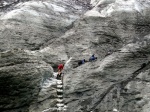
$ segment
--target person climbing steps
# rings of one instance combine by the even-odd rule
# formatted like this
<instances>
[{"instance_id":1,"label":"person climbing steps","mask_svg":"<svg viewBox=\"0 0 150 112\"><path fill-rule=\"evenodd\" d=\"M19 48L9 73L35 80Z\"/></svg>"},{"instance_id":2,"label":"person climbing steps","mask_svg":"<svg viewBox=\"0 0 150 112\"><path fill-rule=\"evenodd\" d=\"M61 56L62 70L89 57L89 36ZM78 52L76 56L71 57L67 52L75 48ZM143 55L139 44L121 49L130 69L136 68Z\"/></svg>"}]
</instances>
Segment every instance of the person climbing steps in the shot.
<instances>
[{"instance_id":1,"label":"person climbing steps","mask_svg":"<svg viewBox=\"0 0 150 112\"><path fill-rule=\"evenodd\" d=\"M59 64L58 67L58 74L60 75L61 74L64 67L64 64Z\"/></svg>"},{"instance_id":2,"label":"person climbing steps","mask_svg":"<svg viewBox=\"0 0 150 112\"><path fill-rule=\"evenodd\" d=\"M67 108L68 107L64 104L63 93L63 75L62 71L64 67L64 65L63 64L59 64L58 67L58 71L57 76L55 75L57 80L56 81L56 85L57 83L56 88L57 96L56 100L57 102L55 108L54 107L53 110L57 110L57 112L66 112ZM51 112L49 110L53 108L51 108L48 109L43 112Z\"/></svg>"}]
</instances>

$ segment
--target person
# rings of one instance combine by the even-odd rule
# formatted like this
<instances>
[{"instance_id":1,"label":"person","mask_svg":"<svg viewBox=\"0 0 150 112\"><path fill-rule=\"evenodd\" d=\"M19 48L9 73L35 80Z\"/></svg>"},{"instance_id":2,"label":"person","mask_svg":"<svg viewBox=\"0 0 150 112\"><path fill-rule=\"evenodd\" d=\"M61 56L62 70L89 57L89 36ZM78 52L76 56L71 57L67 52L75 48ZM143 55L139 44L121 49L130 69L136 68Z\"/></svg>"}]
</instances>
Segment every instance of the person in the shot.
<instances>
[{"instance_id":1,"label":"person","mask_svg":"<svg viewBox=\"0 0 150 112\"><path fill-rule=\"evenodd\" d=\"M97 59L97 56L96 58L94 53L89 59L89 61L93 61Z\"/></svg>"},{"instance_id":2,"label":"person","mask_svg":"<svg viewBox=\"0 0 150 112\"><path fill-rule=\"evenodd\" d=\"M62 70L63 70L64 66L63 64L59 64L58 67L58 74L61 74Z\"/></svg>"},{"instance_id":3,"label":"person","mask_svg":"<svg viewBox=\"0 0 150 112\"><path fill-rule=\"evenodd\" d=\"M83 60L79 60L78 64L79 66L85 63L86 61L84 58Z\"/></svg>"}]
</instances>

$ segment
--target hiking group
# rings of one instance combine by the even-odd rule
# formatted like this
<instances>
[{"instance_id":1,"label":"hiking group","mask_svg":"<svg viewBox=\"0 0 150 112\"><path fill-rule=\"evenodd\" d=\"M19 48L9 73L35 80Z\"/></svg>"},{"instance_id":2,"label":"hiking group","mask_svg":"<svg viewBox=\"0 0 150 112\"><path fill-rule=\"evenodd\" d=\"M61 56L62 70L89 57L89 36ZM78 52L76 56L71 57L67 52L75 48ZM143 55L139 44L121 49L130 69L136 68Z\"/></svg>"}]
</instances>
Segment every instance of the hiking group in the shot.
<instances>
[{"instance_id":1,"label":"hiking group","mask_svg":"<svg viewBox=\"0 0 150 112\"><path fill-rule=\"evenodd\" d=\"M79 66L87 62L91 62L97 60L97 56L96 58L94 53L89 59L88 61L84 59L83 60L79 60L78 62L78 66ZM62 78L62 71L64 67L64 64L59 64L58 66L58 70L57 79L61 80Z\"/></svg>"},{"instance_id":2,"label":"hiking group","mask_svg":"<svg viewBox=\"0 0 150 112\"><path fill-rule=\"evenodd\" d=\"M79 60L78 63L79 66L87 62L91 62L97 60L97 56L96 58L94 53L89 59L88 61L84 59L83 60Z\"/></svg>"}]
</instances>

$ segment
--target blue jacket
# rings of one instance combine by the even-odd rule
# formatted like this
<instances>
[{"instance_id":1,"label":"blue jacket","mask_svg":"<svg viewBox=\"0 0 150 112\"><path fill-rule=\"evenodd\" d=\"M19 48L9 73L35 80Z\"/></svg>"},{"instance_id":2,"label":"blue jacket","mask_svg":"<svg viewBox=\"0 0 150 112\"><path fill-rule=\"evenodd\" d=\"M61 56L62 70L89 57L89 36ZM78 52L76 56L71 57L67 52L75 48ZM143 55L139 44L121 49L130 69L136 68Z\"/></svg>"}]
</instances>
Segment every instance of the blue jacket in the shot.
<instances>
[{"instance_id":1,"label":"blue jacket","mask_svg":"<svg viewBox=\"0 0 150 112\"><path fill-rule=\"evenodd\" d=\"M97 58L93 55L92 55L89 60L95 60Z\"/></svg>"},{"instance_id":2,"label":"blue jacket","mask_svg":"<svg viewBox=\"0 0 150 112\"><path fill-rule=\"evenodd\" d=\"M86 63L84 62L86 61L82 60L82 64Z\"/></svg>"}]
</instances>

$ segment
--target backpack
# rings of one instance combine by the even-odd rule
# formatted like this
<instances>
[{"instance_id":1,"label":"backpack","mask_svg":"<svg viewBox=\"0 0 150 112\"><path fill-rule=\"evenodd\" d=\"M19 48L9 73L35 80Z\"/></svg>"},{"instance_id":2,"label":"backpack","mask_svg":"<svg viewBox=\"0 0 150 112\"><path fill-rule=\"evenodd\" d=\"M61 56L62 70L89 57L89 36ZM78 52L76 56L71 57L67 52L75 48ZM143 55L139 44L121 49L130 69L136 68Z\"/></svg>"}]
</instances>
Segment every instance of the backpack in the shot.
<instances>
[{"instance_id":1,"label":"backpack","mask_svg":"<svg viewBox=\"0 0 150 112\"><path fill-rule=\"evenodd\" d=\"M56 79L61 80L61 77L62 73L59 74L58 73Z\"/></svg>"}]
</instances>

